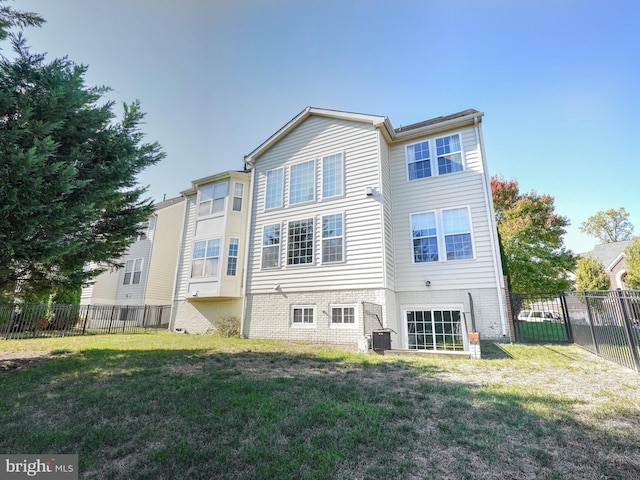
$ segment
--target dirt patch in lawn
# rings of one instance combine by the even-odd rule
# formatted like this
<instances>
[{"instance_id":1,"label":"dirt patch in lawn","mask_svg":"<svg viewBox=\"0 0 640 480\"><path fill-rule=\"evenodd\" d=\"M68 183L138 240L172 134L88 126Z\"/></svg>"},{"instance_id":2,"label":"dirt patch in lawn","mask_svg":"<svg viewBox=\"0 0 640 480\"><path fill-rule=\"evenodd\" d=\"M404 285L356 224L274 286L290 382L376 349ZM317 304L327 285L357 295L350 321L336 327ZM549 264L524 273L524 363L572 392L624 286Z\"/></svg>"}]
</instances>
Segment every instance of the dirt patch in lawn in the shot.
<instances>
[{"instance_id":1,"label":"dirt patch in lawn","mask_svg":"<svg viewBox=\"0 0 640 480\"><path fill-rule=\"evenodd\" d=\"M0 373L14 371L22 369L40 362L45 359L53 356L52 352L33 350L31 351L7 352L0 351Z\"/></svg>"}]
</instances>

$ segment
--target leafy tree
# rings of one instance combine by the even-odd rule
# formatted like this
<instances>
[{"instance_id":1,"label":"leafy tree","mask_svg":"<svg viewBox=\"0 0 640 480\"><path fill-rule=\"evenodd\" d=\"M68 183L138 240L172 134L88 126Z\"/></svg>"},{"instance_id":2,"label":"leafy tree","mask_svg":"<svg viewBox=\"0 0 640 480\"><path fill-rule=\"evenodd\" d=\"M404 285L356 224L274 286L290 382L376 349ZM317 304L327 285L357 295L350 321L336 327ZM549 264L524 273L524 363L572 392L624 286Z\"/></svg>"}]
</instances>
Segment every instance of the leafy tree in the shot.
<instances>
[{"instance_id":1,"label":"leafy tree","mask_svg":"<svg viewBox=\"0 0 640 480\"><path fill-rule=\"evenodd\" d=\"M609 290L610 286L610 279L606 272L602 263L597 259L590 255L585 255L577 259L576 273L576 289L581 290Z\"/></svg>"},{"instance_id":2,"label":"leafy tree","mask_svg":"<svg viewBox=\"0 0 640 480\"><path fill-rule=\"evenodd\" d=\"M17 11L6 5L1 5L7 2L4 0L0 0L0 40L4 40L9 34L11 28L14 27L22 28L28 26L39 26L46 21L35 13L31 12Z\"/></svg>"},{"instance_id":3,"label":"leafy tree","mask_svg":"<svg viewBox=\"0 0 640 480\"><path fill-rule=\"evenodd\" d=\"M494 176L491 180L492 193L503 254L503 269L509 272L511 289L520 293L536 292L552 292L569 289L570 285L568 274L575 267L575 260L572 252L564 248L562 236L566 233L565 227L569 225L568 218L555 214L554 199L549 195L538 195L535 191L520 193L517 181Z\"/></svg>"},{"instance_id":4,"label":"leafy tree","mask_svg":"<svg viewBox=\"0 0 640 480\"><path fill-rule=\"evenodd\" d=\"M611 243L621 241L629 240L632 236L634 228L628 219L629 214L623 206L616 210L612 209L604 211L599 211L580 224L580 229L582 232L597 238L602 243Z\"/></svg>"},{"instance_id":5,"label":"leafy tree","mask_svg":"<svg viewBox=\"0 0 640 480\"><path fill-rule=\"evenodd\" d=\"M83 79L87 68L64 58L47 62L44 55L30 53L23 37L19 34L10 37L16 55L14 59L0 58L0 174L3 180L0 185L0 294L7 300L16 296L27 300L62 290L74 290L98 272L85 272L82 267L89 261L114 266L153 209L150 200L142 198L146 189L137 185L137 175L145 168L156 163L164 156L157 143L144 144L140 124L144 117L138 102L125 104L122 119L116 122L112 102L100 103L108 87L86 87Z\"/></svg>"},{"instance_id":6,"label":"leafy tree","mask_svg":"<svg viewBox=\"0 0 640 480\"><path fill-rule=\"evenodd\" d=\"M625 280L628 286L633 289L640 290L640 236L633 239L631 244L625 249L626 267L626 278Z\"/></svg>"}]
</instances>

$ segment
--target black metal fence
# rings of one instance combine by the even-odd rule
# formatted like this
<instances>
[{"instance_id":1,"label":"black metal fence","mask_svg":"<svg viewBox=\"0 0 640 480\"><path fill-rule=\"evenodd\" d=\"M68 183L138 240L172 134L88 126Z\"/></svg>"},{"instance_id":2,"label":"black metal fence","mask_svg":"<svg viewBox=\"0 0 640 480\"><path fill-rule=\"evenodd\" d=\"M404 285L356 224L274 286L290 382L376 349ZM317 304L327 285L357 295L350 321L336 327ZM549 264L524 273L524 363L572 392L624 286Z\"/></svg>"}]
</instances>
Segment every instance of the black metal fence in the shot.
<instances>
[{"instance_id":1,"label":"black metal fence","mask_svg":"<svg viewBox=\"0 0 640 480\"><path fill-rule=\"evenodd\" d=\"M558 293L544 293L528 294L510 293L510 299L512 322L516 342L535 343L544 343L553 342L570 343L572 339L561 297Z\"/></svg>"},{"instance_id":2,"label":"black metal fence","mask_svg":"<svg viewBox=\"0 0 640 480\"><path fill-rule=\"evenodd\" d=\"M561 292L557 294L522 294L510 293L511 317L516 342L558 342L575 343L597 355L640 373L640 291L617 290L606 291Z\"/></svg>"},{"instance_id":3,"label":"black metal fence","mask_svg":"<svg viewBox=\"0 0 640 480\"><path fill-rule=\"evenodd\" d=\"M124 306L120 305L53 305L28 305L0 306L0 337L6 339L63 336L97 334L134 333L168 328L171 310L171 305Z\"/></svg>"},{"instance_id":4,"label":"black metal fence","mask_svg":"<svg viewBox=\"0 0 640 480\"><path fill-rule=\"evenodd\" d=\"M561 293L560 296L564 301L570 322L570 326L573 342L593 353L640 373L640 291L617 290L615 291L590 291Z\"/></svg>"}]
</instances>

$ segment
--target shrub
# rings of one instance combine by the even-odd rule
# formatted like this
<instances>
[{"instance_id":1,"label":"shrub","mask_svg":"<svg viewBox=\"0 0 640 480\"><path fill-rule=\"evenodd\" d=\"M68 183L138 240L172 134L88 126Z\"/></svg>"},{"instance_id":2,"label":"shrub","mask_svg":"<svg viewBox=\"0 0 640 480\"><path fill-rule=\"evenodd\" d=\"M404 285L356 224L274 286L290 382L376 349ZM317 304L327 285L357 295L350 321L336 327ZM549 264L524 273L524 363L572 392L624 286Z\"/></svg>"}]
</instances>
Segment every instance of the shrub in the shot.
<instances>
[{"instance_id":1,"label":"shrub","mask_svg":"<svg viewBox=\"0 0 640 480\"><path fill-rule=\"evenodd\" d=\"M238 318L233 316L226 316L215 318L212 322L215 328L218 335L225 338L239 337L240 333L240 322Z\"/></svg>"}]
</instances>

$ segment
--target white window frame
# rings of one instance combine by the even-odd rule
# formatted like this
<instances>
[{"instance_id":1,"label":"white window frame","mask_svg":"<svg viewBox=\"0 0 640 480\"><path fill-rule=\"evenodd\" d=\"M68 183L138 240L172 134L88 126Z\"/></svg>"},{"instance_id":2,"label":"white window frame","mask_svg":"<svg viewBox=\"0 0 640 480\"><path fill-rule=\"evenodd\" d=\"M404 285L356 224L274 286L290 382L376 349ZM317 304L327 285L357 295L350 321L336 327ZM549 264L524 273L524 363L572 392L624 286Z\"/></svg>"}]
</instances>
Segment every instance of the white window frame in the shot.
<instances>
[{"instance_id":1,"label":"white window frame","mask_svg":"<svg viewBox=\"0 0 640 480\"><path fill-rule=\"evenodd\" d=\"M347 329L357 329L359 325L359 309L357 304L329 304L329 322L330 328ZM343 317L344 319L344 309L353 308L354 323L343 323L345 322L334 323L334 309L341 309Z\"/></svg>"},{"instance_id":2,"label":"white window frame","mask_svg":"<svg viewBox=\"0 0 640 480\"><path fill-rule=\"evenodd\" d=\"M436 137L425 139L405 145L406 177L408 181L416 181L422 179L452 174L453 173L461 172L466 170L465 153L463 143L463 137L461 132L453 132L446 135L441 135ZM459 151L438 155L438 149L437 145L439 140L454 136L458 136L460 147ZM461 169L450 172L440 172L440 160L447 156L456 154L459 153ZM409 165L429 160L430 168L430 175L413 178L410 175ZM410 148L427 142L429 151L429 155L428 159L410 159L409 152Z\"/></svg>"},{"instance_id":3,"label":"white window frame","mask_svg":"<svg viewBox=\"0 0 640 480\"><path fill-rule=\"evenodd\" d=\"M282 239L283 229L281 223L276 223L262 226L261 256L260 266L262 270L269 269L277 269L281 267L282 249ZM277 251L277 266L265 266L265 250L268 248L273 248L274 246ZM277 243L265 243L265 230L270 227L278 227L278 232Z\"/></svg>"},{"instance_id":4,"label":"white window frame","mask_svg":"<svg viewBox=\"0 0 640 480\"><path fill-rule=\"evenodd\" d=\"M238 211L238 212L242 211L243 198L244 192L244 184L239 182L234 182L234 189L232 209L234 211Z\"/></svg>"},{"instance_id":5,"label":"white window frame","mask_svg":"<svg viewBox=\"0 0 640 480\"><path fill-rule=\"evenodd\" d=\"M149 231L151 230L150 225L150 221L148 220L140 224L138 233L136 239L136 241L146 240L149 236Z\"/></svg>"},{"instance_id":6,"label":"white window frame","mask_svg":"<svg viewBox=\"0 0 640 480\"><path fill-rule=\"evenodd\" d=\"M323 156L321 160L321 199L325 199L344 197L345 185L344 152L340 152L334 154ZM328 182L334 181L333 176L328 176L325 168L328 161L333 160L335 156L337 161L339 158L339 175L334 176L337 178L335 182L338 187L339 187L335 193L325 195L325 188Z\"/></svg>"},{"instance_id":7,"label":"white window frame","mask_svg":"<svg viewBox=\"0 0 640 480\"><path fill-rule=\"evenodd\" d=\"M461 351L468 352L469 348L467 327L465 319L465 313L463 304L430 304L426 305L422 304L420 305L401 305L402 318L401 320L404 344L406 349L420 351L437 351L441 352L452 351ZM412 311L429 311L432 315L432 323L433 321L433 313L437 311L456 311L460 312L461 337L463 346L462 350L457 349L453 350L443 349L411 349L409 343L409 335L407 317L407 313ZM436 347L438 346L434 343Z\"/></svg>"},{"instance_id":8,"label":"white window frame","mask_svg":"<svg viewBox=\"0 0 640 480\"><path fill-rule=\"evenodd\" d=\"M434 263L440 261L441 257L440 250L440 246L441 242L439 238L439 234L440 228L438 228L438 215L436 210L430 210L432 211L417 212L411 213L409 218L411 242L411 247L412 263L417 264L430 263ZM416 261L416 255L414 241L418 239L429 238L434 238L435 237L436 241L436 254L438 258L435 260L426 260L420 262ZM435 236L431 235L421 236L415 237L414 234L413 221L413 217L420 215L433 215L435 220L436 232Z\"/></svg>"},{"instance_id":9,"label":"white window frame","mask_svg":"<svg viewBox=\"0 0 640 480\"><path fill-rule=\"evenodd\" d=\"M283 207L284 197L284 167L273 169L265 172L265 198L264 209L269 210ZM276 174L279 174L279 182L273 183ZM270 195L273 194L275 203L270 204Z\"/></svg>"},{"instance_id":10,"label":"white window frame","mask_svg":"<svg viewBox=\"0 0 640 480\"><path fill-rule=\"evenodd\" d=\"M302 267L315 265L315 257L316 227L315 216L296 220L291 220L287 222L287 234L286 263L286 267ZM292 224L300 222L308 222L311 221L311 235L312 237L310 241L311 245L311 261L307 262L290 263L290 253L292 248L296 242L292 241L291 236ZM306 258L306 256L292 257L295 258Z\"/></svg>"},{"instance_id":11,"label":"white window frame","mask_svg":"<svg viewBox=\"0 0 640 480\"><path fill-rule=\"evenodd\" d=\"M223 180L199 187L198 192L197 216L204 216L216 214L223 214L225 209L226 199L229 193L229 180ZM211 198L207 198L203 199L203 193L211 188ZM220 196L220 193L216 193L216 187L224 187L224 195Z\"/></svg>"},{"instance_id":12,"label":"white window frame","mask_svg":"<svg viewBox=\"0 0 640 480\"><path fill-rule=\"evenodd\" d=\"M133 259L128 259L125 263L123 281L123 285L139 285L141 280L143 266L144 262L143 258L137 258Z\"/></svg>"},{"instance_id":13,"label":"white window frame","mask_svg":"<svg viewBox=\"0 0 640 480\"><path fill-rule=\"evenodd\" d=\"M316 193L317 171L316 158L293 164L288 167L289 178L288 205L299 205L314 202L316 201ZM305 173L310 173L310 179L303 176L300 177L301 182L297 182L298 178L294 179L294 169L303 168L311 163L310 171ZM301 193L310 188L311 198L298 199L298 189Z\"/></svg>"},{"instance_id":14,"label":"white window frame","mask_svg":"<svg viewBox=\"0 0 640 480\"><path fill-rule=\"evenodd\" d=\"M443 246L445 257L442 257L447 261L458 261L471 260L475 258L475 251L473 234L472 229L472 223L470 209L467 205L462 207L458 207L443 209L441 210L441 214L443 225L442 231L443 241ZM449 259L449 252L447 248L447 238L454 235L469 235L469 241L471 249L471 255L463 258L455 258ZM457 210L466 210L467 229L461 231L447 232L445 228L444 221L445 212L451 212Z\"/></svg>"},{"instance_id":15,"label":"white window frame","mask_svg":"<svg viewBox=\"0 0 640 480\"><path fill-rule=\"evenodd\" d=\"M345 242L345 212L336 212L336 213L324 215L321 216L320 235L321 239L320 244L320 262L323 264L328 264L343 263L346 261ZM326 218L330 217L340 215L341 217L341 235L325 236L324 223ZM325 242L340 239L341 257L339 260L325 260Z\"/></svg>"},{"instance_id":16,"label":"white window frame","mask_svg":"<svg viewBox=\"0 0 640 480\"><path fill-rule=\"evenodd\" d=\"M239 238L230 238L228 248L227 263L226 276L236 276L237 274L238 259L239 251ZM232 267L232 273L229 272Z\"/></svg>"},{"instance_id":17,"label":"white window frame","mask_svg":"<svg viewBox=\"0 0 640 480\"><path fill-rule=\"evenodd\" d=\"M222 246L222 239L218 237L214 238L204 239L194 241L192 249L191 261L190 278L215 278L220 276L220 265ZM216 271L211 275L205 275L207 260L211 260L213 259L217 259L216 266ZM195 257L196 251L196 244L203 243L205 244L204 257ZM217 248L218 254L209 256L208 254L209 250L209 242L217 242L218 242ZM200 274L194 274L196 260L201 260L203 261Z\"/></svg>"},{"instance_id":18,"label":"white window frame","mask_svg":"<svg viewBox=\"0 0 640 480\"><path fill-rule=\"evenodd\" d=\"M470 206L466 205L464 206L459 206L419 212L412 212L409 216L410 242L410 248L412 263L417 265L424 264L432 264L442 262L458 262L475 260L476 256L475 240L474 236L472 218ZM436 221L436 238L437 244L438 260L431 261L417 262L415 258L413 228L413 216L423 214L434 214ZM466 235L469 234L471 249L471 256L466 258L449 259L446 243L447 237L454 235ZM464 231L452 233L446 233L444 226L444 212L449 212L456 210L466 210L466 216L468 223L468 231Z\"/></svg>"},{"instance_id":19,"label":"white window frame","mask_svg":"<svg viewBox=\"0 0 640 480\"><path fill-rule=\"evenodd\" d=\"M293 328L315 328L317 325L317 309L316 305L291 305L290 310L290 326ZM300 322L294 322L295 314L295 310L303 310L303 317L304 315L304 310L311 310L312 318L312 322L308 323Z\"/></svg>"}]
</instances>

